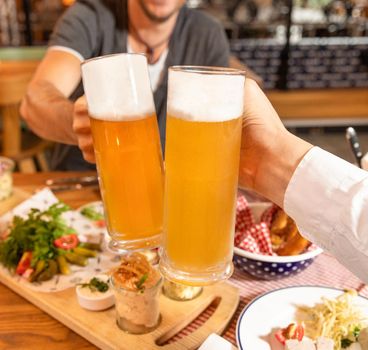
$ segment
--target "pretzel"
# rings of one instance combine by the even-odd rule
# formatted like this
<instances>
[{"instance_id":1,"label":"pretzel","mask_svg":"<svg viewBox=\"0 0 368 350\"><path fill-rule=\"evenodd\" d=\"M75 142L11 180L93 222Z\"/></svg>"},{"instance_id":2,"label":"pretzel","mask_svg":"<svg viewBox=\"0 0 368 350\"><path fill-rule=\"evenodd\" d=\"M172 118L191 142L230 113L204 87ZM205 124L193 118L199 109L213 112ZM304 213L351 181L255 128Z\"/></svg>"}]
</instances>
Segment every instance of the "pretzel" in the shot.
<instances>
[{"instance_id":1,"label":"pretzel","mask_svg":"<svg viewBox=\"0 0 368 350\"><path fill-rule=\"evenodd\" d=\"M274 215L271 225L270 230L272 247L275 253L281 256L293 255L297 255L302 253L308 246L310 242L301 236L294 221L280 208L279 208Z\"/></svg>"},{"instance_id":2,"label":"pretzel","mask_svg":"<svg viewBox=\"0 0 368 350\"><path fill-rule=\"evenodd\" d=\"M308 240L301 236L299 232L297 232L297 234L291 239L285 242L286 243L275 252L280 256L298 255L305 251L305 249L309 246L310 242Z\"/></svg>"}]
</instances>

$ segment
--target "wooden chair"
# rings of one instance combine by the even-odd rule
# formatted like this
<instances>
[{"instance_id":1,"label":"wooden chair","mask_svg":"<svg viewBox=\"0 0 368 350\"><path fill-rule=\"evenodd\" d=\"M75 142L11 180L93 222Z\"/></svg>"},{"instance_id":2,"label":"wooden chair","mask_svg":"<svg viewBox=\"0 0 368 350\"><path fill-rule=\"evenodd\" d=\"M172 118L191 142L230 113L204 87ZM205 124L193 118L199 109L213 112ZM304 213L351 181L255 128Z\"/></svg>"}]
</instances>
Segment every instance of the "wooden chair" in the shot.
<instances>
[{"instance_id":1,"label":"wooden chair","mask_svg":"<svg viewBox=\"0 0 368 350\"><path fill-rule=\"evenodd\" d=\"M45 49L26 48L14 48L10 49L0 49L0 115L2 118L2 154L7 157L12 158L16 163L20 172L31 173L37 171L36 160L41 171L45 171L49 170L45 155L45 150L52 145L49 141L43 140L28 131L23 131L19 111L20 102L26 90L26 88L43 54Z\"/></svg>"}]
</instances>

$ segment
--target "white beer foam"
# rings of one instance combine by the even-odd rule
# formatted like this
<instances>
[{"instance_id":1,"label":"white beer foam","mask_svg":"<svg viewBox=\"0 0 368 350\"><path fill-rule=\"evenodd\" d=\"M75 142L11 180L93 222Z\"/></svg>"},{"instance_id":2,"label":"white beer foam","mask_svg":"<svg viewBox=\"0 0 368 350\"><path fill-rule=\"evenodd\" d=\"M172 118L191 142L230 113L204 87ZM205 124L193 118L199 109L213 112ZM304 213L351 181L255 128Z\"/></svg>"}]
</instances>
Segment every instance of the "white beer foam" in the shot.
<instances>
[{"instance_id":1,"label":"white beer foam","mask_svg":"<svg viewBox=\"0 0 368 350\"><path fill-rule=\"evenodd\" d=\"M82 74L84 89L88 106L89 114L98 119L107 120L123 120L141 118L146 115L155 113L153 96L149 79L147 61L145 56L134 54L118 54L88 61L82 65Z\"/></svg>"},{"instance_id":2,"label":"white beer foam","mask_svg":"<svg viewBox=\"0 0 368 350\"><path fill-rule=\"evenodd\" d=\"M168 114L175 116L175 117L191 121L197 121L214 122L225 121L237 118L243 114L244 104L244 90L245 76L241 75L221 74L203 74L194 72L169 70L168 97Z\"/></svg>"}]
</instances>

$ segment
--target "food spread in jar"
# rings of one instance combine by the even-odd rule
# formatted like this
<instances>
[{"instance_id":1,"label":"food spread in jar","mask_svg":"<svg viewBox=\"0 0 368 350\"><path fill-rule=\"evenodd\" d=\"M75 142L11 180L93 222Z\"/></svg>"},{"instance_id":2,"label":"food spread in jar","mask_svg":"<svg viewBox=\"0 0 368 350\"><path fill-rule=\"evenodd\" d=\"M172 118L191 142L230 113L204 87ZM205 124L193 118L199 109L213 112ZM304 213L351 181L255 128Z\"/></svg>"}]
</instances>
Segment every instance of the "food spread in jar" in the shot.
<instances>
[{"instance_id":1,"label":"food spread in jar","mask_svg":"<svg viewBox=\"0 0 368 350\"><path fill-rule=\"evenodd\" d=\"M151 331L158 325L160 317L159 308L159 296L161 287L162 279L158 271L150 265L146 257L139 253L135 253L123 257L120 265L112 274L111 281L114 290L118 324L122 329L132 333L145 333Z\"/></svg>"}]
</instances>

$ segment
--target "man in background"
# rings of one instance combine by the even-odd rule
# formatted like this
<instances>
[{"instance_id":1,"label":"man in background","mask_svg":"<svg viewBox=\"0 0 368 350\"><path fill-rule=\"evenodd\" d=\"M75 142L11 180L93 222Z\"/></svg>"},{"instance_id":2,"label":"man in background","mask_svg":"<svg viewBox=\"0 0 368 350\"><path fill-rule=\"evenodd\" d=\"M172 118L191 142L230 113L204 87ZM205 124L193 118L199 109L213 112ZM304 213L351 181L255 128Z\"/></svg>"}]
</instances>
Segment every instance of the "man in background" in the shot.
<instances>
[{"instance_id":1,"label":"man in background","mask_svg":"<svg viewBox=\"0 0 368 350\"><path fill-rule=\"evenodd\" d=\"M75 145L79 144L81 149L89 150L93 147L89 126L88 115L84 100L80 99L75 107L75 102L83 94L80 65L84 60L103 55L125 52L145 53L148 59L151 84L153 89L162 147L165 145L167 78L169 65L180 65L229 66L229 46L221 25L204 13L186 8L184 0L79 0L60 18L51 37L48 50L29 86L21 107L21 114L29 126L38 136L64 144L58 145L51 165L52 169L67 170L83 170L92 167L83 160L81 152ZM73 130L73 115L79 116ZM77 138L75 132L85 136Z\"/></svg>"}]
</instances>

